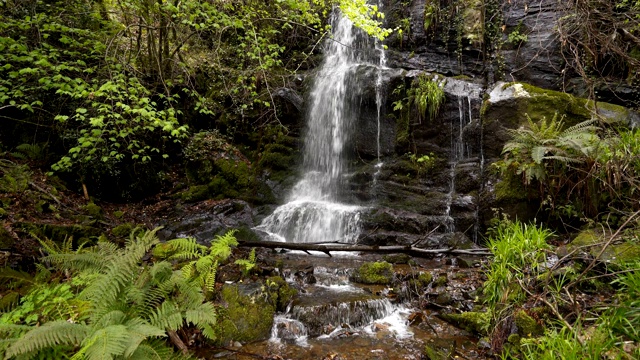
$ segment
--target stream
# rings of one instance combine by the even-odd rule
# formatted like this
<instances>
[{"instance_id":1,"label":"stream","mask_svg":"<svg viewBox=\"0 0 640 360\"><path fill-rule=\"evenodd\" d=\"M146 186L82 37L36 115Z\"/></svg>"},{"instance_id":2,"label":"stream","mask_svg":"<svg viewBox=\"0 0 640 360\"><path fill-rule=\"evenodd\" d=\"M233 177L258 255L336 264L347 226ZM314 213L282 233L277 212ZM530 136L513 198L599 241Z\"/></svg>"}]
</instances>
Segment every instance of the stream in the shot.
<instances>
[{"instance_id":1,"label":"stream","mask_svg":"<svg viewBox=\"0 0 640 360\"><path fill-rule=\"evenodd\" d=\"M394 286L357 284L348 280L354 269L366 262L382 260L383 256L348 253L337 253L330 257L318 254L308 255L298 251L275 255L273 260L282 264L282 276L293 286L298 289L298 294L285 312L276 314L270 339L243 345L237 343L235 347L213 353L201 354L206 358L235 359L425 359L425 346L440 353L470 359L485 359L478 347L478 339L471 334L444 321L438 317L439 313L472 308L476 289L481 282L479 270L480 259L466 258L462 261L450 258L423 259L411 258L412 265L394 264ZM412 282L420 273L429 273L434 280L424 289L411 288Z\"/></svg>"}]
</instances>

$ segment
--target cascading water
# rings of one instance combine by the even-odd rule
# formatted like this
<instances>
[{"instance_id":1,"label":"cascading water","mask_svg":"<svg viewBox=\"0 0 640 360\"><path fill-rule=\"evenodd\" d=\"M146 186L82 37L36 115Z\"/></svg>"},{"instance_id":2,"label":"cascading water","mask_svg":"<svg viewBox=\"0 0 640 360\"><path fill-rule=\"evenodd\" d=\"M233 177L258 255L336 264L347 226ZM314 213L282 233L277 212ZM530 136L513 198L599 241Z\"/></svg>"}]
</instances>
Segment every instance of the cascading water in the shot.
<instances>
[{"instance_id":1,"label":"cascading water","mask_svg":"<svg viewBox=\"0 0 640 360\"><path fill-rule=\"evenodd\" d=\"M274 213L267 217L257 229L266 232L273 240L300 243L312 243L332 241L355 242L360 232L359 220L360 216L360 206L339 203L339 194L345 170L345 146L349 140L353 123L357 116L358 102L352 88L357 80L356 73L358 67L364 64L377 65L381 52L375 51L373 41L361 31L354 28L351 21L343 17L336 11L332 16L331 22L334 36L326 42L324 62L316 76L313 89L310 93L306 134L303 152L303 177L293 188L287 203L277 208Z\"/></svg>"},{"instance_id":2,"label":"cascading water","mask_svg":"<svg viewBox=\"0 0 640 360\"><path fill-rule=\"evenodd\" d=\"M451 208L455 191L455 174L456 168L460 162L470 156L470 147L464 140L463 135L464 127L470 123L472 119L472 109L470 96L467 95L458 97L458 109L459 113L458 120L458 124L451 123L451 150L452 148L450 163L450 187L447 196L447 203L445 212L447 228L448 233L455 231L455 222L451 215Z\"/></svg>"}]
</instances>

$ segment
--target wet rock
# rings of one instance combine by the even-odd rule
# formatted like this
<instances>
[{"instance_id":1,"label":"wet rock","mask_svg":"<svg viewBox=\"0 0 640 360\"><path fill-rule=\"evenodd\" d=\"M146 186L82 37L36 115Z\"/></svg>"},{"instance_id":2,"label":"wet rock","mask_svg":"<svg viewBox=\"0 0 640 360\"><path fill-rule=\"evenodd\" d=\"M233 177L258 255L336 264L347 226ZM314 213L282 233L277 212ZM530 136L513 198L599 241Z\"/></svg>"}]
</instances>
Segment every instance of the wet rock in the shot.
<instances>
[{"instance_id":1,"label":"wet rock","mask_svg":"<svg viewBox=\"0 0 640 360\"><path fill-rule=\"evenodd\" d=\"M434 301L435 303L439 305L444 306L450 305L453 301L452 295L445 291L439 294L438 295Z\"/></svg>"},{"instance_id":2,"label":"wet rock","mask_svg":"<svg viewBox=\"0 0 640 360\"><path fill-rule=\"evenodd\" d=\"M218 235L222 235L232 229L241 229L248 237L252 233L249 229L255 225L253 220L254 212L247 202L240 200L229 200L213 201L209 200L186 206L182 208L177 208L168 214L164 214L165 218L159 221L157 225L165 227L157 233L161 239L169 239L183 237L195 237L200 243L208 243ZM240 234L236 234L236 237L240 238Z\"/></svg>"},{"instance_id":3,"label":"wet rock","mask_svg":"<svg viewBox=\"0 0 640 360\"><path fill-rule=\"evenodd\" d=\"M456 345L455 340L449 339L436 338L426 345L425 344L424 354L427 360L446 360L451 359L454 357Z\"/></svg>"},{"instance_id":4,"label":"wet rock","mask_svg":"<svg viewBox=\"0 0 640 360\"><path fill-rule=\"evenodd\" d=\"M563 69L560 65L565 62L561 52L559 40L556 29L560 18L564 15L562 3L554 0L544 0L533 3L527 3L516 1L504 2L503 8L504 26L505 24L503 40L506 40L507 35L514 31L527 35L527 41L507 47L501 51L506 67L505 71L509 80L524 81L546 88L558 89L562 83Z\"/></svg>"},{"instance_id":5,"label":"wet rock","mask_svg":"<svg viewBox=\"0 0 640 360\"><path fill-rule=\"evenodd\" d=\"M593 101L573 96L569 94L540 88L524 83L510 83L498 82L491 91L488 98L483 105L484 148L486 156L490 158L499 158L503 144L511 138L507 130L527 124L527 115L534 121L539 121L544 117L550 120L556 113L560 116L564 116L566 125L572 125L591 119L596 110ZM598 114L608 122L631 125L640 122L640 114L618 105L598 102Z\"/></svg>"},{"instance_id":6,"label":"wet rock","mask_svg":"<svg viewBox=\"0 0 640 360\"><path fill-rule=\"evenodd\" d=\"M456 257L456 262L459 268L473 268L479 266L481 260L477 258L471 257L465 257L460 256Z\"/></svg>"}]
</instances>

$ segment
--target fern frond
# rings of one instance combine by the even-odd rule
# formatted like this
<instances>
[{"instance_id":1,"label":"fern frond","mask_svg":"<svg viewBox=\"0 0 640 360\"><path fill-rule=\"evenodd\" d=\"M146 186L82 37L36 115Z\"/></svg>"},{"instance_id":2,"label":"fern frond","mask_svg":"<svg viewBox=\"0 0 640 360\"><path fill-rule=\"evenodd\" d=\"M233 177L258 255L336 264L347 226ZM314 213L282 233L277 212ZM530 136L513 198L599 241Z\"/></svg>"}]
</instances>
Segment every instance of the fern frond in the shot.
<instances>
[{"instance_id":1,"label":"fern frond","mask_svg":"<svg viewBox=\"0 0 640 360\"><path fill-rule=\"evenodd\" d=\"M83 342L83 348L78 352L83 354L85 359L90 360L111 360L115 357L123 354L127 347L129 338L129 334L125 325L111 325L109 326L98 330L93 333L92 336L86 338Z\"/></svg>"},{"instance_id":2,"label":"fern frond","mask_svg":"<svg viewBox=\"0 0 640 360\"><path fill-rule=\"evenodd\" d=\"M215 289L215 282L218 264L217 260L210 268L208 272L204 277L204 290L209 293L213 293Z\"/></svg>"},{"instance_id":3,"label":"fern frond","mask_svg":"<svg viewBox=\"0 0 640 360\"><path fill-rule=\"evenodd\" d=\"M180 328L183 323L183 319L180 310L176 304L171 301L164 301L155 311L150 318L150 322L153 326L164 329L172 330L176 330Z\"/></svg>"},{"instance_id":4,"label":"fern frond","mask_svg":"<svg viewBox=\"0 0 640 360\"><path fill-rule=\"evenodd\" d=\"M167 241L167 243L176 253L169 257L170 260L189 260L202 255L207 249L204 245L198 244L195 238L191 237L189 238L180 238Z\"/></svg>"},{"instance_id":5,"label":"fern frond","mask_svg":"<svg viewBox=\"0 0 640 360\"><path fill-rule=\"evenodd\" d=\"M86 336L89 328L85 325L71 323L61 320L46 323L29 331L25 334L8 348L5 355L8 358L40 350L49 347L60 345L79 345Z\"/></svg>"},{"instance_id":6,"label":"fern frond","mask_svg":"<svg viewBox=\"0 0 640 360\"><path fill-rule=\"evenodd\" d=\"M161 360L178 360L187 359L190 357L182 356L181 354L177 354L163 342L155 340L156 341L146 341L142 343L136 348L135 352L131 355L131 359L138 359Z\"/></svg>"},{"instance_id":7,"label":"fern frond","mask_svg":"<svg viewBox=\"0 0 640 360\"><path fill-rule=\"evenodd\" d=\"M127 326L127 329L129 337L128 342L124 351L123 354L125 358L129 358L135 352L142 342L152 337L166 337L166 333L164 330L145 323L132 323Z\"/></svg>"},{"instance_id":8,"label":"fern frond","mask_svg":"<svg viewBox=\"0 0 640 360\"><path fill-rule=\"evenodd\" d=\"M82 253L60 254L51 254L43 258L43 260L51 263L60 268L67 270L84 271L88 270L99 271L103 270L109 262L109 258L98 252L84 252Z\"/></svg>"},{"instance_id":9,"label":"fern frond","mask_svg":"<svg viewBox=\"0 0 640 360\"><path fill-rule=\"evenodd\" d=\"M206 324L213 325L217 322L217 316L215 308L213 304L209 302L205 302L200 304L198 308L187 310L185 313L185 319L187 322L199 327Z\"/></svg>"},{"instance_id":10,"label":"fern frond","mask_svg":"<svg viewBox=\"0 0 640 360\"><path fill-rule=\"evenodd\" d=\"M119 325L123 324L126 320L126 314L121 310L116 309L108 312L98 318L94 318L92 323L92 327L96 328L100 328L109 326L114 325Z\"/></svg>"},{"instance_id":11,"label":"fern frond","mask_svg":"<svg viewBox=\"0 0 640 360\"><path fill-rule=\"evenodd\" d=\"M7 280L14 281L18 282L18 285L22 283L33 284L36 282L33 276L26 272L15 270L9 267L4 267L0 269L0 280Z\"/></svg>"},{"instance_id":12,"label":"fern frond","mask_svg":"<svg viewBox=\"0 0 640 360\"><path fill-rule=\"evenodd\" d=\"M16 308L19 303L20 298L20 294L18 292L12 291L7 293L1 298L0 299L0 312L8 312Z\"/></svg>"},{"instance_id":13,"label":"fern frond","mask_svg":"<svg viewBox=\"0 0 640 360\"><path fill-rule=\"evenodd\" d=\"M231 254L231 248L237 246L238 244L237 240L234 235L238 230L230 230L222 236L218 235L216 237L211 243L209 251L211 255L216 257L221 260L226 260Z\"/></svg>"}]
</instances>

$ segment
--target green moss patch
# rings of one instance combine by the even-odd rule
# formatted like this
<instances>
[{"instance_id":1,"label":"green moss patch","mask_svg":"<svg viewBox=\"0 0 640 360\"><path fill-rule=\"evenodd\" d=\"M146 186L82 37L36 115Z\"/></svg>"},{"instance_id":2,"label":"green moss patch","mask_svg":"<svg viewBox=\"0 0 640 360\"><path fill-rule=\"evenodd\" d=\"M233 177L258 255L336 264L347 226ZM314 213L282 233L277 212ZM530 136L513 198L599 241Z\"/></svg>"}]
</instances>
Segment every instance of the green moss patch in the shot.
<instances>
[{"instance_id":1,"label":"green moss patch","mask_svg":"<svg viewBox=\"0 0 640 360\"><path fill-rule=\"evenodd\" d=\"M389 263L384 261L382 262L373 262L365 263L358 268L351 277L354 282L366 284L380 284L384 285L392 283L393 278L393 266Z\"/></svg>"},{"instance_id":2,"label":"green moss patch","mask_svg":"<svg viewBox=\"0 0 640 360\"><path fill-rule=\"evenodd\" d=\"M220 344L227 344L233 341L238 341L244 343L267 339L270 335L271 328L273 323L273 317L275 313L275 307L264 299L259 290L250 294L245 291L241 292L238 285L224 285L221 291L221 300L222 304L221 315L218 332L219 331L217 342Z\"/></svg>"},{"instance_id":3,"label":"green moss patch","mask_svg":"<svg viewBox=\"0 0 640 360\"><path fill-rule=\"evenodd\" d=\"M481 335L486 334L488 330L490 325L491 317L488 312L466 312L459 314L441 314L440 317L444 320L458 327L474 333L481 334Z\"/></svg>"},{"instance_id":4,"label":"green moss patch","mask_svg":"<svg viewBox=\"0 0 640 360\"><path fill-rule=\"evenodd\" d=\"M520 310L514 314L514 321L518 331L518 334L523 337L539 336L544 333L544 327L540 324L532 317L523 310Z\"/></svg>"}]
</instances>

